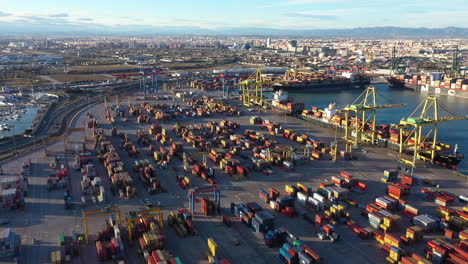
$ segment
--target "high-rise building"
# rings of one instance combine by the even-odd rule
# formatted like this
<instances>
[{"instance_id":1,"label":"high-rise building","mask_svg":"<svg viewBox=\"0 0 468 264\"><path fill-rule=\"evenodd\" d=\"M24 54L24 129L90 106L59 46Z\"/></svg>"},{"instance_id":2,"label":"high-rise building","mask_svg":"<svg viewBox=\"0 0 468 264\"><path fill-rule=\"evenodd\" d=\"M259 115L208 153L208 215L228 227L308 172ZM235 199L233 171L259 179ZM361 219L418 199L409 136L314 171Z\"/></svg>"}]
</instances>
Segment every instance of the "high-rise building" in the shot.
<instances>
[{"instance_id":1,"label":"high-rise building","mask_svg":"<svg viewBox=\"0 0 468 264\"><path fill-rule=\"evenodd\" d=\"M271 38L267 38L266 43L266 47L269 48L271 47Z\"/></svg>"}]
</instances>

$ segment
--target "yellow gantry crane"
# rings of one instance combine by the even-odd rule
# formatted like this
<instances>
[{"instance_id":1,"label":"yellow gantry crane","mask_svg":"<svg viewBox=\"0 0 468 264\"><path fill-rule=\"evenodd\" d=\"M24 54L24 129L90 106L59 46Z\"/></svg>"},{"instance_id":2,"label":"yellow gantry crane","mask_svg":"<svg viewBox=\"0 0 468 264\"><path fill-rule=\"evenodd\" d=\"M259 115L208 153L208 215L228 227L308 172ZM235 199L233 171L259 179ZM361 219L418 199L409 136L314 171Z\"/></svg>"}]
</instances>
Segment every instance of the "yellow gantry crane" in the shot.
<instances>
[{"instance_id":1,"label":"yellow gantry crane","mask_svg":"<svg viewBox=\"0 0 468 264\"><path fill-rule=\"evenodd\" d=\"M345 140L338 140L331 142L331 149L330 153L331 155L332 161L336 162L338 159L340 148L339 149L340 144L346 145L345 146L345 151L351 154L352 156L352 144Z\"/></svg>"},{"instance_id":2,"label":"yellow gantry crane","mask_svg":"<svg viewBox=\"0 0 468 264\"><path fill-rule=\"evenodd\" d=\"M376 110L383 109L406 106L403 104L395 104L377 105L376 88L372 86L369 86L357 98L352 104L339 111L345 113L345 119L346 123L345 128L345 141L352 146L358 146L362 141L366 141L375 144L375 136L377 131L375 130L376 124ZM350 134L351 130L351 125L349 121L349 113L355 113L354 130L355 134L353 139ZM365 134L366 123L371 120L374 127L371 131L371 136L369 139Z\"/></svg>"},{"instance_id":3,"label":"yellow gantry crane","mask_svg":"<svg viewBox=\"0 0 468 264\"><path fill-rule=\"evenodd\" d=\"M316 74L319 72L313 71L308 71L293 69L291 69L286 71L283 77L283 81L294 81L308 77L314 77L312 76Z\"/></svg>"},{"instance_id":4,"label":"yellow gantry crane","mask_svg":"<svg viewBox=\"0 0 468 264\"><path fill-rule=\"evenodd\" d=\"M242 89L242 101L245 106L250 106L252 102L259 105L263 105L263 85L267 83L263 80L261 69L257 69L249 78L239 83Z\"/></svg>"},{"instance_id":5,"label":"yellow gantry crane","mask_svg":"<svg viewBox=\"0 0 468 264\"><path fill-rule=\"evenodd\" d=\"M89 211L83 212L84 220L85 241L88 243L88 218L91 217L106 216L115 214L117 217L117 222L120 227L121 223L121 212L119 207L117 206L113 206L115 207L103 207L105 208Z\"/></svg>"},{"instance_id":6,"label":"yellow gantry crane","mask_svg":"<svg viewBox=\"0 0 468 264\"><path fill-rule=\"evenodd\" d=\"M159 207L155 208L136 212L135 215L136 217L132 218L128 218L127 220L128 236L130 243L132 243L133 237L132 238L133 232L133 227L132 223L134 223L137 221L154 217L156 216L157 218L158 224L161 229L163 228L163 213Z\"/></svg>"},{"instance_id":7,"label":"yellow gantry crane","mask_svg":"<svg viewBox=\"0 0 468 264\"><path fill-rule=\"evenodd\" d=\"M437 148L438 126L439 123L463 119L468 119L468 116L463 116L439 117L439 105L437 97L433 96L429 96L410 114L408 118L401 120L399 124L394 126L400 130L400 139L399 158L400 162L416 168L416 160L419 159L427 161L434 162L434 160ZM432 134L431 148L423 148L423 146L426 141ZM403 155L406 151L410 151L414 153L412 159L405 159ZM429 130L425 136L423 135L425 127L428 127ZM411 138L413 142L408 142ZM408 136L405 140L404 136Z\"/></svg>"}]
</instances>

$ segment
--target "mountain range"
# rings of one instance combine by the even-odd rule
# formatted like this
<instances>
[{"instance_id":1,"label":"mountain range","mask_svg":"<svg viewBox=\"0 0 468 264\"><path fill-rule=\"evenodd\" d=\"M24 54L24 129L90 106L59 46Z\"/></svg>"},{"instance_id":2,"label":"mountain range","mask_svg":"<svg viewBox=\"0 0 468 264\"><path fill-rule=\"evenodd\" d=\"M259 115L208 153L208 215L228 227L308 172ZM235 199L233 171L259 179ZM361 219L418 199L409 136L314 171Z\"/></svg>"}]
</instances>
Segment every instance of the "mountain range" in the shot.
<instances>
[{"instance_id":1,"label":"mountain range","mask_svg":"<svg viewBox=\"0 0 468 264\"><path fill-rule=\"evenodd\" d=\"M100 24L84 23L53 24L6 22L0 22L0 34L5 35L52 35L75 36L100 35L139 36L172 35L224 35L247 36L296 37L342 37L365 38L468 38L468 28L455 27L437 28L372 27L362 27L350 29L285 29L265 28L249 27L209 29L196 27L191 27L134 25L105 26Z\"/></svg>"}]
</instances>

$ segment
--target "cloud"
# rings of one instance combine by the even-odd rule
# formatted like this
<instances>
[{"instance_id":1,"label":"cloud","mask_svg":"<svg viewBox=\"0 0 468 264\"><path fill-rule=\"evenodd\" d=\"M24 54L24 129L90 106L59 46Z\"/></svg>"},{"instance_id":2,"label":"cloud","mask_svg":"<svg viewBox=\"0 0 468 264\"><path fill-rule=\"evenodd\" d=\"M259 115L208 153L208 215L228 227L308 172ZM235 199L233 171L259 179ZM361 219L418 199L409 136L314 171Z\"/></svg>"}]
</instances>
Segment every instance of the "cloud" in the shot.
<instances>
[{"instance_id":1,"label":"cloud","mask_svg":"<svg viewBox=\"0 0 468 264\"><path fill-rule=\"evenodd\" d=\"M290 0L282 4L287 5L297 5L314 4L327 4L343 2L345 0Z\"/></svg>"},{"instance_id":2,"label":"cloud","mask_svg":"<svg viewBox=\"0 0 468 264\"><path fill-rule=\"evenodd\" d=\"M9 13L0 11L0 17L12 16L11 15L13 14Z\"/></svg>"},{"instance_id":3,"label":"cloud","mask_svg":"<svg viewBox=\"0 0 468 264\"><path fill-rule=\"evenodd\" d=\"M43 17L35 16L22 16L22 18L23 18L36 21L46 21L51 19Z\"/></svg>"},{"instance_id":4,"label":"cloud","mask_svg":"<svg viewBox=\"0 0 468 264\"><path fill-rule=\"evenodd\" d=\"M312 14L304 12L296 12L292 13L287 13L284 15L291 17L301 17L314 19L329 20L333 20L337 19L337 17L333 15L326 15Z\"/></svg>"},{"instance_id":5,"label":"cloud","mask_svg":"<svg viewBox=\"0 0 468 264\"><path fill-rule=\"evenodd\" d=\"M408 13L413 14L424 14L429 12L422 10L411 10L409 11L408 12Z\"/></svg>"},{"instance_id":6,"label":"cloud","mask_svg":"<svg viewBox=\"0 0 468 264\"><path fill-rule=\"evenodd\" d=\"M90 18L79 18L76 20L83 21L94 21L94 19Z\"/></svg>"},{"instance_id":7,"label":"cloud","mask_svg":"<svg viewBox=\"0 0 468 264\"><path fill-rule=\"evenodd\" d=\"M69 14L65 13L56 13L58 14L53 14L49 15L49 17L60 18L65 17L69 17Z\"/></svg>"}]
</instances>

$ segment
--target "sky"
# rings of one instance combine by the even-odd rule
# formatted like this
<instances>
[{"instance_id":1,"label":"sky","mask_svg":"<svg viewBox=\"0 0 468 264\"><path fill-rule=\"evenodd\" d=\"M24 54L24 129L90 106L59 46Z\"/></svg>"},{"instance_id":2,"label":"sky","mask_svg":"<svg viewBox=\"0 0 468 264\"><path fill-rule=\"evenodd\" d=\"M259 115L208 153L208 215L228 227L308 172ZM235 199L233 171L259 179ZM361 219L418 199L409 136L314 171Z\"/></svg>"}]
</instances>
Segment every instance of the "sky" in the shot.
<instances>
[{"instance_id":1,"label":"sky","mask_svg":"<svg viewBox=\"0 0 468 264\"><path fill-rule=\"evenodd\" d=\"M165 27L169 26L184 27L197 27L207 29L219 29L233 27L292 29L320 29L392 26L405 27L420 27L439 28L451 26L462 27L468 27L468 0L410 0L406 1L392 0L243 0L232 0L228 1L220 0L134 0L130 1L110 0L0 0L0 27L12 27L18 25L44 27L42 28L68 26L97 28L107 27L111 28L128 27Z\"/></svg>"}]
</instances>

